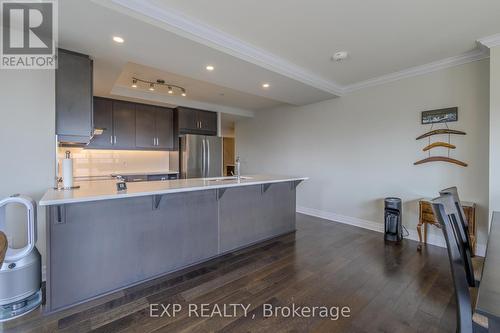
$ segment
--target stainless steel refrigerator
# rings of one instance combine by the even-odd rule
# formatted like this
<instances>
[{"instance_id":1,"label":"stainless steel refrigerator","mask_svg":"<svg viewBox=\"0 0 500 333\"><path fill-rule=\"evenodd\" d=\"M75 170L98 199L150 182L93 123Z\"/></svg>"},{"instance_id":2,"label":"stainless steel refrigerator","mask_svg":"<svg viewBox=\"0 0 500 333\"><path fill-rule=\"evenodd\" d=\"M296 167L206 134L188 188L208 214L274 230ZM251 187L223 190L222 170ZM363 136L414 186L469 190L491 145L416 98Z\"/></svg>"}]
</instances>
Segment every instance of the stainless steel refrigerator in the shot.
<instances>
[{"instance_id":1,"label":"stainless steel refrigerator","mask_svg":"<svg viewBox=\"0 0 500 333\"><path fill-rule=\"evenodd\" d=\"M222 138L215 136L209 136L188 134L180 137L179 162L181 178L195 178L218 177L222 176Z\"/></svg>"}]
</instances>

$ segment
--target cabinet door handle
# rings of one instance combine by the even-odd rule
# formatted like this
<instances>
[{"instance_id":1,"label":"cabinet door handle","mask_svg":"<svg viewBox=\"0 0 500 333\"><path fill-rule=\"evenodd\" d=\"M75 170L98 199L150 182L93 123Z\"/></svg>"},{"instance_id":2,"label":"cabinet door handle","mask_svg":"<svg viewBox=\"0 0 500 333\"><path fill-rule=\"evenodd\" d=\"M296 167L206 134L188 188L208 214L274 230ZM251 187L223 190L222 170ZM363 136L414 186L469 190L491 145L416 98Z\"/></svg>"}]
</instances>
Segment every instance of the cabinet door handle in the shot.
<instances>
[{"instance_id":1,"label":"cabinet door handle","mask_svg":"<svg viewBox=\"0 0 500 333\"><path fill-rule=\"evenodd\" d=\"M113 142L113 137L111 134L110 139L110 143L112 146Z\"/></svg>"},{"instance_id":2,"label":"cabinet door handle","mask_svg":"<svg viewBox=\"0 0 500 333\"><path fill-rule=\"evenodd\" d=\"M118 143L117 142L117 139L115 134L114 139L114 144Z\"/></svg>"}]
</instances>

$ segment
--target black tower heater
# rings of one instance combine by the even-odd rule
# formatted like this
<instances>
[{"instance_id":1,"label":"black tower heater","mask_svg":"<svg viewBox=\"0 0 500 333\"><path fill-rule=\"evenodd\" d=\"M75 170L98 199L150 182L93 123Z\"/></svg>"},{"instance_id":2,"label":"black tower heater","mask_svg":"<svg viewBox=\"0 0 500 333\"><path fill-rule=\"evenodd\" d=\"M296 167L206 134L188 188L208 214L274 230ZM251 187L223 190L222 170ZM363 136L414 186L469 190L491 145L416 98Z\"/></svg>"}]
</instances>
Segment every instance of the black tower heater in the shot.
<instances>
[{"instance_id":1,"label":"black tower heater","mask_svg":"<svg viewBox=\"0 0 500 333\"><path fill-rule=\"evenodd\" d=\"M384 199L385 207L384 211L385 229L385 235L384 237L386 241L392 241L397 242L401 241L403 237L402 226L402 202L400 198L389 197Z\"/></svg>"}]
</instances>

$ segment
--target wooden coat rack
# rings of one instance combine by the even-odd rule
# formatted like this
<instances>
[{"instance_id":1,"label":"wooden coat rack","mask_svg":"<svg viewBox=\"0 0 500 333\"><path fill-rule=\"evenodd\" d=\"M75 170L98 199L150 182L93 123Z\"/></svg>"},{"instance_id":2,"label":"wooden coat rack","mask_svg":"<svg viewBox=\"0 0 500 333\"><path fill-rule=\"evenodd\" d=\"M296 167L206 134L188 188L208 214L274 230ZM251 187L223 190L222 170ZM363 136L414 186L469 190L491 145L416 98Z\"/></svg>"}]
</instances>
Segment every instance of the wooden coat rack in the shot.
<instances>
[{"instance_id":1,"label":"wooden coat rack","mask_svg":"<svg viewBox=\"0 0 500 333\"><path fill-rule=\"evenodd\" d=\"M469 166L468 164L459 160L450 157L450 153L451 149L456 149L456 146L450 143L451 135L466 135L466 133L462 131L455 130L449 129L445 121L446 128L440 129L432 130L432 126L430 131L423 134L415 139L418 140L425 138L429 138L429 144L425 147L423 149L424 152L428 152L428 157L424 159L414 162L414 165L418 165L431 162L438 162L438 161L450 163L465 167ZM443 147L448 149L448 156L431 156L431 150L438 147ZM430 140L433 135L448 134L448 142L439 141L431 143Z\"/></svg>"}]
</instances>

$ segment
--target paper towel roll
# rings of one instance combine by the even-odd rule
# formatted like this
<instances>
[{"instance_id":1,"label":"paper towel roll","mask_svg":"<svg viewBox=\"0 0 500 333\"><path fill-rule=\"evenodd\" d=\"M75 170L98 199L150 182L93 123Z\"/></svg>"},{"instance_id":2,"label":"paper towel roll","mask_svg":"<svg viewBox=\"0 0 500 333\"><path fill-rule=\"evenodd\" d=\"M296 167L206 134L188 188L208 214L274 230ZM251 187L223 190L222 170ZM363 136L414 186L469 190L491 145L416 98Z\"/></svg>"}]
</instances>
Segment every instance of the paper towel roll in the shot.
<instances>
[{"instance_id":1,"label":"paper towel roll","mask_svg":"<svg viewBox=\"0 0 500 333\"><path fill-rule=\"evenodd\" d=\"M62 160L62 169L63 187L65 188L69 188L73 187L73 160L70 158L66 158Z\"/></svg>"}]
</instances>

